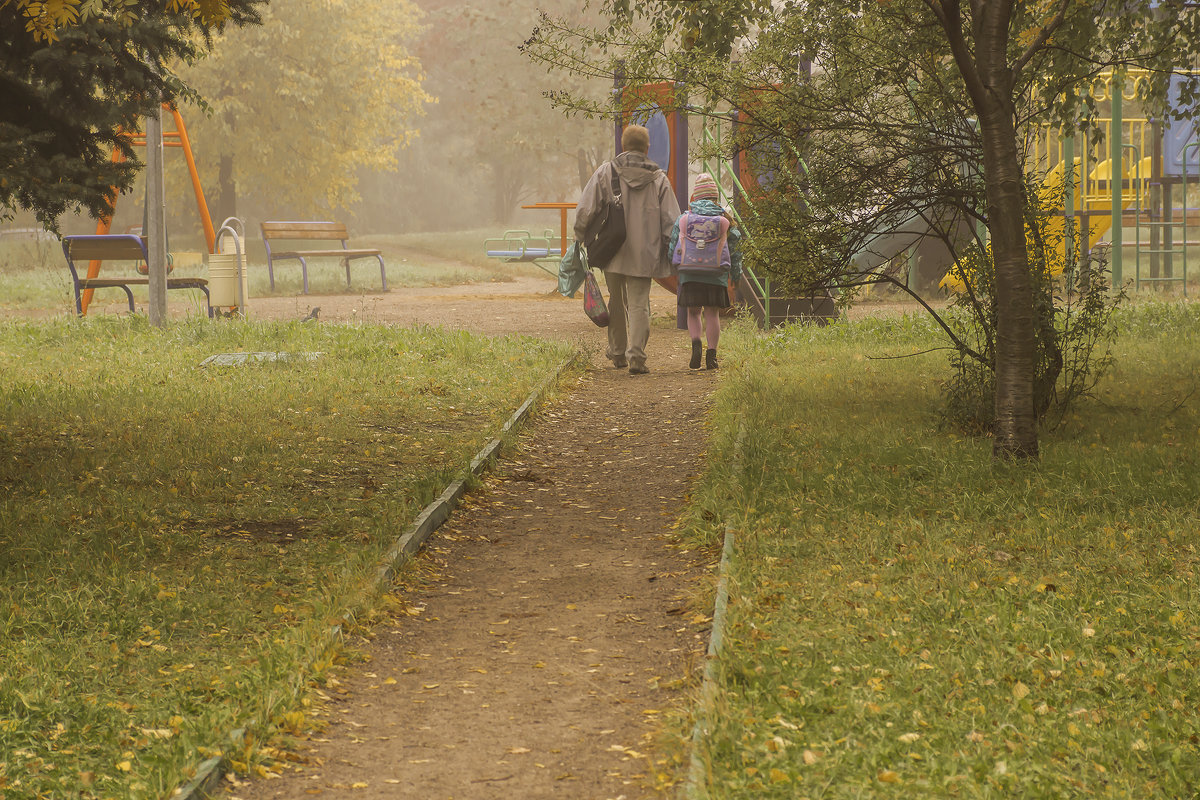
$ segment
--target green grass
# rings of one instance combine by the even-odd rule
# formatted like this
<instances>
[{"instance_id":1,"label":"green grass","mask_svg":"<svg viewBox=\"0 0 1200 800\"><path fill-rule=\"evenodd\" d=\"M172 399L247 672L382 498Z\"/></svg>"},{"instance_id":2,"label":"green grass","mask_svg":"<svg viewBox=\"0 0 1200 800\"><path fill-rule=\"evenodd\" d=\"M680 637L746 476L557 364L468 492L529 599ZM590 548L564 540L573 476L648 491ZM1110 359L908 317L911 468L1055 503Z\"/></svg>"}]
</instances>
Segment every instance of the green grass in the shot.
<instances>
[{"instance_id":1,"label":"green grass","mask_svg":"<svg viewBox=\"0 0 1200 800\"><path fill-rule=\"evenodd\" d=\"M506 263L484 256L484 239L502 234L498 228L463 232L365 236L352 238L350 246L381 249L384 257L390 289L508 281L520 276L542 276L551 288L553 279L535 265ZM0 310L53 309L69 312L73 304L71 282L61 247L56 241L0 241ZM378 264L374 259L358 259L351 263L351 288L347 290L344 271L336 259L309 260L310 294L379 293L381 286ZM275 288L271 290L262 239L252 236L247 242L250 296L254 297L302 295L302 276L298 261L275 262ZM174 274L186 276L206 276L206 269L200 261L200 243L176 242L182 261ZM108 289L96 295L96 302L125 302L120 289ZM113 263L101 275L133 274L131 265ZM134 286L136 301L145 303L146 289ZM171 301L179 300L183 293L171 292ZM199 308L200 295L194 292Z\"/></svg>"},{"instance_id":2,"label":"green grass","mask_svg":"<svg viewBox=\"0 0 1200 800\"><path fill-rule=\"evenodd\" d=\"M1040 465L994 464L987 441L962 437L941 425L938 384L947 374L943 353L889 361L869 357L916 352L939 343L928 322L909 318L727 337L709 472L695 498L693 529L715 545L726 521L736 533L728 623L710 735L700 752L708 767L709 798L925 798L1193 797L1200 788L1200 685L1194 676L1200 657L1196 532L1200 527L1200 475L1197 446L1200 421L1200 308L1148 303L1123 314L1117 369L1076 417L1043 438Z\"/></svg>"},{"instance_id":3,"label":"green grass","mask_svg":"<svg viewBox=\"0 0 1200 800\"><path fill-rule=\"evenodd\" d=\"M138 316L0 325L0 627L0 797L162 798L232 730L256 719L260 732L271 719L295 720L297 691L330 657L315 646L330 627L370 608L365 588L381 553L497 430L511 412L566 354L565 347L525 338L482 339L440 329L258 324L213 325L205 320L157 331ZM198 369L206 355L237 351L321 352L318 359ZM245 740L232 756L243 761L254 742Z\"/></svg>"}]
</instances>

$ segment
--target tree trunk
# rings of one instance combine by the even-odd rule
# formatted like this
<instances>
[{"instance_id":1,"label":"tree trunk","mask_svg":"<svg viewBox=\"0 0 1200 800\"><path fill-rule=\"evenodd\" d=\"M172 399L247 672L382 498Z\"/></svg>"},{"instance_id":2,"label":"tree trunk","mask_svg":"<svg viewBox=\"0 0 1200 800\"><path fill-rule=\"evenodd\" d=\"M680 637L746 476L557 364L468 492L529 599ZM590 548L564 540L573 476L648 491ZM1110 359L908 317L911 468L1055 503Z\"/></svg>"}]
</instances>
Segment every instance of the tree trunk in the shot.
<instances>
[{"instance_id":1,"label":"tree trunk","mask_svg":"<svg viewBox=\"0 0 1200 800\"><path fill-rule=\"evenodd\" d=\"M218 224L225 219L237 216L236 187L234 172L234 152L230 151L221 155L218 162L217 185L217 192L215 200L215 220ZM231 134L235 134L235 116L231 113L225 113L225 120Z\"/></svg>"},{"instance_id":2,"label":"tree trunk","mask_svg":"<svg viewBox=\"0 0 1200 800\"><path fill-rule=\"evenodd\" d=\"M995 271L996 316L995 389L995 422L993 455L1006 459L1036 459L1038 455L1038 436L1034 394L1036 355L1032 283L1024 227L1023 174L1018 150L1013 108L1004 98L1011 98L1011 91L993 84L984 108L979 109L990 233Z\"/></svg>"},{"instance_id":3,"label":"tree trunk","mask_svg":"<svg viewBox=\"0 0 1200 800\"><path fill-rule=\"evenodd\" d=\"M217 192L214 205L216 213L215 220L219 222L236 215L236 185L233 175L233 156L231 152L220 156L217 177Z\"/></svg>"},{"instance_id":4,"label":"tree trunk","mask_svg":"<svg viewBox=\"0 0 1200 800\"><path fill-rule=\"evenodd\" d=\"M526 185L524 167L510 162L494 161L492 165L495 182L495 203L494 212L496 221L502 224L508 223Z\"/></svg>"}]
</instances>

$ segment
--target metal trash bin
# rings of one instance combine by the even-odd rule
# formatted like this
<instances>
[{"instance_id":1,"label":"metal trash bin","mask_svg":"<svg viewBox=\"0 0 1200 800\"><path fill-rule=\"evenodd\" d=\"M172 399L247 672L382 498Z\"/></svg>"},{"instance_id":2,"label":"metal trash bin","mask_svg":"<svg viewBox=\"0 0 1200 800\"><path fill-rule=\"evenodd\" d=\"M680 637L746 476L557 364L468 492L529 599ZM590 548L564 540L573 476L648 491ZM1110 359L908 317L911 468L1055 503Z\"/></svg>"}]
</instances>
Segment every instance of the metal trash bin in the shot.
<instances>
[{"instance_id":1,"label":"metal trash bin","mask_svg":"<svg viewBox=\"0 0 1200 800\"><path fill-rule=\"evenodd\" d=\"M236 309L244 316L247 310L249 293L245 251L243 246L242 223L236 218L231 217L224 222L217 235L216 252L209 255L208 262L210 302L213 307Z\"/></svg>"}]
</instances>

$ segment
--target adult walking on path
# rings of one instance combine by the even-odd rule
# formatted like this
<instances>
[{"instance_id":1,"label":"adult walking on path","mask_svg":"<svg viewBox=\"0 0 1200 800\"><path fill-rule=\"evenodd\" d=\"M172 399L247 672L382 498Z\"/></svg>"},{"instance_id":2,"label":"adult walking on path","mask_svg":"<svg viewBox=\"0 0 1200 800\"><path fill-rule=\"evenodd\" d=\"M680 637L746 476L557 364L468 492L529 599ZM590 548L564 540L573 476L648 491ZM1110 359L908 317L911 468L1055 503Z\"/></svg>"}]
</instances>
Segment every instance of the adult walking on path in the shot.
<instances>
[{"instance_id":1,"label":"adult walking on path","mask_svg":"<svg viewBox=\"0 0 1200 800\"><path fill-rule=\"evenodd\" d=\"M631 375L647 374L646 346L650 330L650 291L652 279L669 277L673 272L667 245L672 227L680 214L678 203L665 173L647 155L650 143L648 129L630 124L622 132L622 153L596 170L583 190L576 212L574 231L577 241L584 241L591 225L612 199L612 171L617 173L625 214L626 240L603 272L610 292L607 358L618 368L628 367Z\"/></svg>"},{"instance_id":2,"label":"adult walking on path","mask_svg":"<svg viewBox=\"0 0 1200 800\"><path fill-rule=\"evenodd\" d=\"M538 415L492 475L427 543L420 584L402 599L403 612L377 626L372 641L363 644L367 661L337 676L340 682L325 688L328 725L298 749L302 760L278 779L231 785L227 793L246 800L273 798L422 798L426 800L659 797L657 773L672 774L654 740L664 711L681 702L702 664L710 626L701 609L687 607L713 558L672 547L670 529L703 465L705 424L713 373L692 373L668 336L650 350L660 368L630 391L623 373L591 368L572 392Z\"/></svg>"}]
</instances>

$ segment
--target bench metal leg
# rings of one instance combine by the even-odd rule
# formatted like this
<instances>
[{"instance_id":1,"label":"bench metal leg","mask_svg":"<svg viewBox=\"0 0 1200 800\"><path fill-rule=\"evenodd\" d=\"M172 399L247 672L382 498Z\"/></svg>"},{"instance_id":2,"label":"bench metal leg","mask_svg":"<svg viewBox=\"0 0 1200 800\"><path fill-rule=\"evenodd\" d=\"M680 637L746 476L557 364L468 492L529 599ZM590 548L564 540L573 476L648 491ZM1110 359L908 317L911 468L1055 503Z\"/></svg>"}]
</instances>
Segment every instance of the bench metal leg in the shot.
<instances>
[{"instance_id":1,"label":"bench metal leg","mask_svg":"<svg viewBox=\"0 0 1200 800\"><path fill-rule=\"evenodd\" d=\"M351 286L350 259L342 259L342 264L345 270L346 276L347 287L350 288Z\"/></svg>"},{"instance_id":2,"label":"bench metal leg","mask_svg":"<svg viewBox=\"0 0 1200 800\"><path fill-rule=\"evenodd\" d=\"M381 273L382 291L388 291L387 287L386 272L385 268L384 261L381 255L376 257L380 265Z\"/></svg>"},{"instance_id":3,"label":"bench metal leg","mask_svg":"<svg viewBox=\"0 0 1200 800\"><path fill-rule=\"evenodd\" d=\"M303 294L309 294L309 287L307 273L307 265L304 257L299 258L302 270Z\"/></svg>"},{"instance_id":4,"label":"bench metal leg","mask_svg":"<svg viewBox=\"0 0 1200 800\"><path fill-rule=\"evenodd\" d=\"M136 310L133 293L129 286L122 285L119 285L105 288L121 288L126 294L130 313L136 313ZM84 316L81 299L81 291L78 282L73 283L75 298L75 304L77 316ZM93 291L98 290L93 286Z\"/></svg>"},{"instance_id":5,"label":"bench metal leg","mask_svg":"<svg viewBox=\"0 0 1200 800\"><path fill-rule=\"evenodd\" d=\"M270 291L274 291L273 265L272 260L268 254L268 269Z\"/></svg>"}]
</instances>

